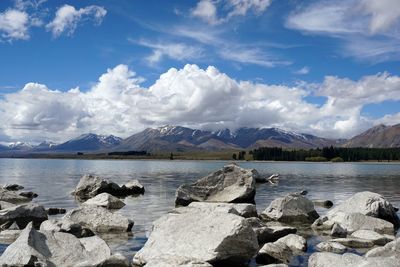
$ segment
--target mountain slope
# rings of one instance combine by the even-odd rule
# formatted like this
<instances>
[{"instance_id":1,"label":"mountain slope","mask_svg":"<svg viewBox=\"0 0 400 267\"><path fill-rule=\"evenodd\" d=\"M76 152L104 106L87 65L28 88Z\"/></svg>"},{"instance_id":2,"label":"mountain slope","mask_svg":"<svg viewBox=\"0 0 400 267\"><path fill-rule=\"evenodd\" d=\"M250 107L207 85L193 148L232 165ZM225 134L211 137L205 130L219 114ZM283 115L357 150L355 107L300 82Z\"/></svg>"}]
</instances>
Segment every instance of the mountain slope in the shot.
<instances>
[{"instance_id":1,"label":"mountain slope","mask_svg":"<svg viewBox=\"0 0 400 267\"><path fill-rule=\"evenodd\" d=\"M400 124L395 125L391 126L387 126L382 124L371 128L364 132L352 138L346 142L344 146L349 147L360 147L381 148L385 148L400 147Z\"/></svg>"},{"instance_id":2,"label":"mountain slope","mask_svg":"<svg viewBox=\"0 0 400 267\"><path fill-rule=\"evenodd\" d=\"M70 140L64 143L57 145L51 147L50 150L58 152L65 151L65 152L88 151L95 151L108 149L115 146L119 145L122 139L118 137L111 135L108 136L104 135L99 135L91 133L88 134L84 134L76 138Z\"/></svg>"}]
</instances>

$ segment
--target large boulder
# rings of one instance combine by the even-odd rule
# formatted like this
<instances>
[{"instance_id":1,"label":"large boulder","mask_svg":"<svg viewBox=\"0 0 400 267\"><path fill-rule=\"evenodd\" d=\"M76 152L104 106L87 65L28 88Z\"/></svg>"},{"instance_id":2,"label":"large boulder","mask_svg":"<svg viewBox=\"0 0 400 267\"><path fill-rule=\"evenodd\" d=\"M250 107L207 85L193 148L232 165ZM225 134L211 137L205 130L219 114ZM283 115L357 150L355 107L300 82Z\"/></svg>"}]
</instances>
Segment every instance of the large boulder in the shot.
<instances>
[{"instance_id":1,"label":"large boulder","mask_svg":"<svg viewBox=\"0 0 400 267\"><path fill-rule=\"evenodd\" d=\"M318 253L313 253L310 257L308 261L308 266L311 267L364 267L371 266L378 267L382 266L389 267L399 267L399 263L398 259L386 257L369 258L365 258L351 253L346 253L341 255L333 253L327 252L316 252Z\"/></svg>"},{"instance_id":2,"label":"large boulder","mask_svg":"<svg viewBox=\"0 0 400 267\"><path fill-rule=\"evenodd\" d=\"M6 249L0 258L0 265L5 266L36 266L35 263L39 266L99 266L111 256L111 252L109 247L103 240L96 236L79 239L70 234L66 233L47 231L36 231L31 224L29 224L21 233L17 240Z\"/></svg>"},{"instance_id":3,"label":"large boulder","mask_svg":"<svg viewBox=\"0 0 400 267\"><path fill-rule=\"evenodd\" d=\"M337 223L348 235L358 230L370 230L379 233L383 234L387 234L394 235L394 228L393 224L385 220L365 215L361 213L349 213L337 212L334 214L330 215L330 217L326 216L319 218L313 223L312 228L319 230L330 230Z\"/></svg>"},{"instance_id":4,"label":"large boulder","mask_svg":"<svg viewBox=\"0 0 400 267\"><path fill-rule=\"evenodd\" d=\"M391 257L396 258L400 263L400 238L398 238L388 243L384 246L382 247L378 247L371 250L366 253L366 257Z\"/></svg>"},{"instance_id":5,"label":"large boulder","mask_svg":"<svg viewBox=\"0 0 400 267\"><path fill-rule=\"evenodd\" d=\"M290 234L284 237L283 237L272 243L266 243L259 251L256 258L257 263L267 264L274 263L289 263L291 258L295 255L298 255L305 251L306 251L307 245L305 238L295 234Z\"/></svg>"},{"instance_id":6,"label":"large boulder","mask_svg":"<svg viewBox=\"0 0 400 267\"><path fill-rule=\"evenodd\" d=\"M87 201L82 204L85 205L94 205L103 207L109 209L119 209L125 206L125 203L118 198L113 196L108 193L101 193L92 198L88 199Z\"/></svg>"},{"instance_id":7,"label":"large boulder","mask_svg":"<svg viewBox=\"0 0 400 267\"><path fill-rule=\"evenodd\" d=\"M192 211L198 210L202 212L220 212L236 214L245 218L258 217L256 207L254 204L240 203L223 203L201 202L192 202L186 207L182 207L174 209L173 212L179 211L183 212Z\"/></svg>"},{"instance_id":8,"label":"large boulder","mask_svg":"<svg viewBox=\"0 0 400 267\"><path fill-rule=\"evenodd\" d=\"M328 218L329 218L339 212L346 213L360 213L369 216L382 219L392 223L393 225L398 226L400 225L400 221L392 204L389 202L382 196L376 193L366 191L357 193L353 196L348 199L332 209L327 213Z\"/></svg>"},{"instance_id":9,"label":"large boulder","mask_svg":"<svg viewBox=\"0 0 400 267\"><path fill-rule=\"evenodd\" d=\"M239 203L254 203L254 199L256 191L255 184L255 178L258 174L255 170L249 169L244 169L234 164L230 164L217 171L206 176L194 183L189 185L181 185L176 192L176 205L186 206L193 202L199 201L200 202L216 202Z\"/></svg>"},{"instance_id":10,"label":"large boulder","mask_svg":"<svg viewBox=\"0 0 400 267\"><path fill-rule=\"evenodd\" d=\"M12 207L6 209L0 210L0 225L6 224L10 225L16 223L20 229L24 229L29 222L33 222L34 227L39 228L40 224L44 221L48 219L48 217L44 207L37 204L30 203L28 204L24 204Z\"/></svg>"},{"instance_id":11,"label":"large boulder","mask_svg":"<svg viewBox=\"0 0 400 267\"><path fill-rule=\"evenodd\" d=\"M319 216L314 207L313 202L308 199L304 196L297 193L293 193L276 199L259 215L263 220L270 221L277 221L289 223L311 223L315 221Z\"/></svg>"},{"instance_id":12,"label":"large boulder","mask_svg":"<svg viewBox=\"0 0 400 267\"><path fill-rule=\"evenodd\" d=\"M180 259L184 262L197 262L214 264L224 266L241 266L255 255L258 249L257 237L252 228L247 222L245 218L230 213L214 211L215 212L206 212L199 210L189 208L184 212L181 207L176 212L167 214L158 219L154 224L152 233L142 249L134 256L134 262L138 265L143 265L147 263L159 262L165 259ZM189 266L197 266L195 265L186 265Z\"/></svg>"},{"instance_id":13,"label":"large boulder","mask_svg":"<svg viewBox=\"0 0 400 267\"><path fill-rule=\"evenodd\" d=\"M136 195L134 194L144 193L144 188L137 180L129 182L123 186L119 186L118 184L109 181L98 176L92 175L83 175L73 193L76 196L81 200L85 200L93 197L101 193L108 193L114 196L118 196L123 197L130 195Z\"/></svg>"},{"instance_id":14,"label":"large boulder","mask_svg":"<svg viewBox=\"0 0 400 267\"><path fill-rule=\"evenodd\" d=\"M43 222L40 226L40 230L43 231L48 231L63 232L72 234L79 238L93 236L94 234L90 229L83 227L78 223L72 221L68 219L53 219L51 220L47 220Z\"/></svg>"},{"instance_id":15,"label":"large boulder","mask_svg":"<svg viewBox=\"0 0 400 267\"><path fill-rule=\"evenodd\" d=\"M2 201L14 204L19 204L28 202L32 200L32 199L21 195L14 191L12 191L2 188L0 188L0 201Z\"/></svg>"},{"instance_id":16,"label":"large boulder","mask_svg":"<svg viewBox=\"0 0 400 267\"><path fill-rule=\"evenodd\" d=\"M95 232L101 233L114 232L124 232L131 231L134 222L125 217L120 214L111 212L105 208L92 205L82 205L82 206L72 210L68 212L63 218L72 221L90 229Z\"/></svg>"},{"instance_id":17,"label":"large boulder","mask_svg":"<svg viewBox=\"0 0 400 267\"><path fill-rule=\"evenodd\" d=\"M383 234L383 235L370 230L357 230L351 234L351 237L354 238L364 239L372 241L375 245L379 245L382 246L394 240L394 236Z\"/></svg>"}]
</instances>

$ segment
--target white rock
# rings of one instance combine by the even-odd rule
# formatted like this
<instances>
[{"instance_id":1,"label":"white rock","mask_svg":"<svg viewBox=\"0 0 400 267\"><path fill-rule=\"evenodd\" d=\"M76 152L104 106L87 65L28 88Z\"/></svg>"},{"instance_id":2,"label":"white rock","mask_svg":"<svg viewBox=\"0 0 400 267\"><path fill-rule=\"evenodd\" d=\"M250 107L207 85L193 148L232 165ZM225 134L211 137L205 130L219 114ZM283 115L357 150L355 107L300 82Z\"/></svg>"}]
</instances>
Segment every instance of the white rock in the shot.
<instances>
[{"instance_id":1,"label":"white rock","mask_svg":"<svg viewBox=\"0 0 400 267\"><path fill-rule=\"evenodd\" d=\"M347 249L345 246L337 242L327 241L329 242L322 242L316 245L316 248L320 251L327 252L340 253L338 254L344 253Z\"/></svg>"},{"instance_id":2,"label":"white rock","mask_svg":"<svg viewBox=\"0 0 400 267\"><path fill-rule=\"evenodd\" d=\"M105 193L101 193L92 198L88 199L87 201L82 204L85 205L94 205L103 207L109 209L119 209L125 206L125 203L118 198L111 195L112 194Z\"/></svg>"},{"instance_id":3,"label":"white rock","mask_svg":"<svg viewBox=\"0 0 400 267\"><path fill-rule=\"evenodd\" d=\"M383 235L370 230L357 230L351 234L351 237L357 238L370 240L371 241L376 245L385 245L385 244L394 240L394 236L387 235Z\"/></svg>"}]
</instances>

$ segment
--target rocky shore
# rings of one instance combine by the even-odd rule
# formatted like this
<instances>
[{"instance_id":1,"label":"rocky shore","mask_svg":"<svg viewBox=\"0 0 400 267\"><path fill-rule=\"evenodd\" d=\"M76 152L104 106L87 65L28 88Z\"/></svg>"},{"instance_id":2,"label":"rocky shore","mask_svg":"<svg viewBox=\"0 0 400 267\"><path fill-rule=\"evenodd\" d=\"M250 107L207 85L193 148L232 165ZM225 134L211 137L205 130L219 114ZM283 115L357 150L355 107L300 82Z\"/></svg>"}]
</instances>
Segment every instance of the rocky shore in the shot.
<instances>
[{"instance_id":1,"label":"rocky shore","mask_svg":"<svg viewBox=\"0 0 400 267\"><path fill-rule=\"evenodd\" d=\"M71 195L80 203L79 207L66 211L56 207L46 208L30 201L37 195L33 192L20 192L24 187L15 184L3 186L0 190L0 241L10 244L0 258L0 266L141 266L150 267L261 266L294 266L293 259L298 255L302 255L311 249L303 230L311 231L321 239L314 247L319 251L312 253L308 260L308 266L314 267L347 266L400 266L400 239L394 237L400 225L397 209L381 195L371 192L360 192L340 203L333 203L328 200L312 200L307 197L307 192L295 192L280 197L269 203L255 203L256 183L266 181L256 170L242 168L234 164L230 164L190 184L181 185L176 192L176 207L155 221L151 232L145 245L129 260L121 254L113 254L108 244L101 237L104 233L116 235L132 231L135 217L127 218L116 211L125 205L123 197L146 193L144 188L136 179L122 185L91 175L84 175ZM325 215L319 215L314 205L322 206L328 209ZM256 205L265 205L265 209L258 214Z\"/></svg>"}]
</instances>

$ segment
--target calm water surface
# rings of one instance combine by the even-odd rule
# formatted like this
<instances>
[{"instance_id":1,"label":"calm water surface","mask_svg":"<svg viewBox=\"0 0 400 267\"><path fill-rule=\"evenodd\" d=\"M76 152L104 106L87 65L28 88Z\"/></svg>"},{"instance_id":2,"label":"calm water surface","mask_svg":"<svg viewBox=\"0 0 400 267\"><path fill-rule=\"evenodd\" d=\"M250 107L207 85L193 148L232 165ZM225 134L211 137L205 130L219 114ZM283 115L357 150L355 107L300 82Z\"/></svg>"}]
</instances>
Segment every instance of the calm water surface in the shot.
<instances>
[{"instance_id":1,"label":"calm water surface","mask_svg":"<svg viewBox=\"0 0 400 267\"><path fill-rule=\"evenodd\" d=\"M129 197L125 199L126 206L118 212L134 220L135 224L132 235L110 236L104 236L113 251L118 251L131 258L134 253L142 247L146 240L153 221L170 210L174 207L174 196L176 188L183 183L189 183L229 163L221 161L138 161L91 160L22 159L0 159L0 184L9 183L17 183L25 186L25 190L34 191L40 195L34 201L48 207L61 207L70 209L79 205L70 194L73 190L82 175L90 173L110 179L121 184L131 179L138 179L145 187L146 191L143 196L135 197ZM309 199L328 199L337 204L357 192L367 190L379 193L383 195L396 206L400 207L400 164L368 163L298 163L276 162L244 162L239 165L246 168L256 168L263 176L278 172L281 176L279 185L273 186L266 184L257 185L256 203L259 211L265 209L272 200L287 193L307 190ZM292 262L292 266L305 265L309 255L314 249L314 245L321 239L312 234L308 234L309 251L303 256L298 257ZM320 215L327 211L321 209L317 209ZM0 254L6 248L4 244L0 249Z\"/></svg>"}]
</instances>

